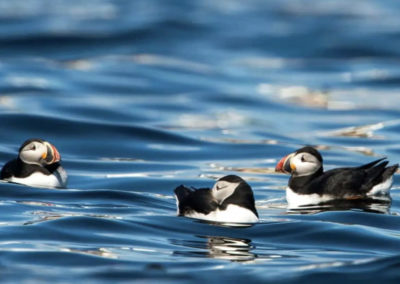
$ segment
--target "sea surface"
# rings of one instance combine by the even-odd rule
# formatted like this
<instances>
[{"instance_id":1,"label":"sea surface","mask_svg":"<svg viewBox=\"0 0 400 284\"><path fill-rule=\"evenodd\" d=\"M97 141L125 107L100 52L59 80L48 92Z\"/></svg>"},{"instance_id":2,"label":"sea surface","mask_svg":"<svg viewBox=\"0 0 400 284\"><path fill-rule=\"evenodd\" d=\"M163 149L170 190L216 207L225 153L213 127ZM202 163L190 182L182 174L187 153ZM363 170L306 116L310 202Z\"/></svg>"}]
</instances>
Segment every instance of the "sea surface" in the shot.
<instances>
[{"instance_id":1,"label":"sea surface","mask_svg":"<svg viewBox=\"0 0 400 284\"><path fill-rule=\"evenodd\" d=\"M361 282L400 283L400 175L394 177L391 206L374 205L367 208L338 208L292 211L286 210L285 189L289 176L273 172L275 165L283 156L305 145L316 145L323 154L325 168L356 166L387 155L391 165L400 161L400 2L392 0L317 1L205 0L188 1L172 0L0 0L0 165L16 157L19 146L28 138L38 137L48 140L58 148L69 177L67 189L35 188L0 181L0 279L1 283L172 283L352 283ZM260 222L250 227L234 227L177 217L173 189L181 184L197 187L211 187L217 178L235 173L247 180L254 190Z\"/></svg>"}]
</instances>

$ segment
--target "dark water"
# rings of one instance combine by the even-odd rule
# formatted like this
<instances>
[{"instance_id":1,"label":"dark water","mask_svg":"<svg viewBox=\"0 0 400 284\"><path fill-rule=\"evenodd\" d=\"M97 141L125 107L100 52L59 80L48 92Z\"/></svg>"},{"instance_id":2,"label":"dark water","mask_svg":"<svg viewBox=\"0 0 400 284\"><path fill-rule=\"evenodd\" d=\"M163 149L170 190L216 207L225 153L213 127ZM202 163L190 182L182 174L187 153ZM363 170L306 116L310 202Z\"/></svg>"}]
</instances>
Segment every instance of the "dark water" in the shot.
<instances>
[{"instance_id":1,"label":"dark water","mask_svg":"<svg viewBox=\"0 0 400 284\"><path fill-rule=\"evenodd\" d=\"M278 1L200 0L196 1L38 0L0 0L0 164L14 157L19 146L26 138L41 137L57 145L69 175L69 185L67 190L43 189L0 183L0 275L2 283L71 282L78 280L88 283L136 281L149 282L269 282L273 283L346 282L380 280L384 283L398 283L400 276L400 180L396 174L392 191L393 203L385 214L352 210L301 213L287 211L283 192L289 177L272 172L276 162L284 155L305 144L321 145L327 168L356 165L387 155L393 163L400 161L400 17L400 4L396 1ZM245 228L229 228L177 217L172 191L177 185L210 186L217 177L231 173L242 175L253 187L261 220L259 224Z\"/></svg>"}]
</instances>

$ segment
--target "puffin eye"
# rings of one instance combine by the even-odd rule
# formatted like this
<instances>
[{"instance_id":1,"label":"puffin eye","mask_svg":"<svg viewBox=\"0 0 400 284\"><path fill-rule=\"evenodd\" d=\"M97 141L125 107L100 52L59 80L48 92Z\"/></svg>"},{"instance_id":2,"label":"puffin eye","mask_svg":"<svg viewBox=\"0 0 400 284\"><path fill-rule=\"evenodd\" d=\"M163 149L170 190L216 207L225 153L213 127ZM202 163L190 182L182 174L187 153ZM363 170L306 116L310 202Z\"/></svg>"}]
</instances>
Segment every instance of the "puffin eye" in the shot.
<instances>
[{"instance_id":1,"label":"puffin eye","mask_svg":"<svg viewBox=\"0 0 400 284\"><path fill-rule=\"evenodd\" d=\"M228 186L227 185L226 183L217 183L216 185L216 189L219 190L224 188Z\"/></svg>"},{"instance_id":2,"label":"puffin eye","mask_svg":"<svg viewBox=\"0 0 400 284\"><path fill-rule=\"evenodd\" d=\"M305 162L305 159L303 155L301 158L301 162Z\"/></svg>"},{"instance_id":3,"label":"puffin eye","mask_svg":"<svg viewBox=\"0 0 400 284\"><path fill-rule=\"evenodd\" d=\"M36 150L36 146L33 144L30 148L29 150L35 151Z\"/></svg>"}]
</instances>

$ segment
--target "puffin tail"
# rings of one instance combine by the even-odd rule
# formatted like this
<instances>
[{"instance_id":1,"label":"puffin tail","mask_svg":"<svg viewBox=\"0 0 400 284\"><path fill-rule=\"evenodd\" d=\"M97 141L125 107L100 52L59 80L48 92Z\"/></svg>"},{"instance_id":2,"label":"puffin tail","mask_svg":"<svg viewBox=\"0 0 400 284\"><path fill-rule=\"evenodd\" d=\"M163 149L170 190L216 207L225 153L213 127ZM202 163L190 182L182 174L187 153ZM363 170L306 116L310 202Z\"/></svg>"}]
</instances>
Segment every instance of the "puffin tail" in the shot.
<instances>
[{"instance_id":1,"label":"puffin tail","mask_svg":"<svg viewBox=\"0 0 400 284\"><path fill-rule=\"evenodd\" d=\"M399 164L395 164L395 165L390 166L386 168L385 169L385 170L382 175L382 178L384 181L392 177L399 167Z\"/></svg>"},{"instance_id":2,"label":"puffin tail","mask_svg":"<svg viewBox=\"0 0 400 284\"><path fill-rule=\"evenodd\" d=\"M184 200L189 196L192 191L193 190L191 190L183 185L181 185L176 188L175 189L174 191L177 201L180 202Z\"/></svg>"},{"instance_id":3,"label":"puffin tail","mask_svg":"<svg viewBox=\"0 0 400 284\"><path fill-rule=\"evenodd\" d=\"M388 163L388 161L384 161L384 162L378 164L367 169L366 170L366 171L368 175L368 182L374 185L385 181L384 174L387 168L386 167Z\"/></svg>"},{"instance_id":4,"label":"puffin tail","mask_svg":"<svg viewBox=\"0 0 400 284\"><path fill-rule=\"evenodd\" d=\"M363 169L369 169L371 168L380 162L386 159L386 157L381 158L379 159L364 165L363 165L358 168Z\"/></svg>"},{"instance_id":5,"label":"puffin tail","mask_svg":"<svg viewBox=\"0 0 400 284\"><path fill-rule=\"evenodd\" d=\"M174 189L174 191L177 205L177 214L179 215L183 215L183 205L188 197L192 192L192 190L188 188L183 185L181 185Z\"/></svg>"},{"instance_id":6,"label":"puffin tail","mask_svg":"<svg viewBox=\"0 0 400 284\"><path fill-rule=\"evenodd\" d=\"M372 188L368 191L367 195L372 196L388 195L393 182L393 177L392 177L399 167L399 163L388 167L386 167L388 163L387 161L379 164L372 168L368 169L370 175L369 182L372 183Z\"/></svg>"}]
</instances>

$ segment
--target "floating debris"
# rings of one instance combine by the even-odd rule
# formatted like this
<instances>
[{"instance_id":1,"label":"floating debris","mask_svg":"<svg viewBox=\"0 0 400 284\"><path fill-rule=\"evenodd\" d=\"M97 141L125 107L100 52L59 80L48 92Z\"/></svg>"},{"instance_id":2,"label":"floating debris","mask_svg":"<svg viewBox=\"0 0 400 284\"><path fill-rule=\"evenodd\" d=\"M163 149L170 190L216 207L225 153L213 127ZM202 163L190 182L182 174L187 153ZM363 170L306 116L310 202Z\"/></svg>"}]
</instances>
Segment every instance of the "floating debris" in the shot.
<instances>
[{"instance_id":1,"label":"floating debris","mask_svg":"<svg viewBox=\"0 0 400 284\"><path fill-rule=\"evenodd\" d=\"M312 90L304 86L275 86L268 84L263 83L258 85L257 89L258 93L265 95L274 96L278 95L280 99L288 102L294 104L308 107L321 108L328 108L329 100L329 94L326 92Z\"/></svg>"},{"instance_id":2,"label":"floating debris","mask_svg":"<svg viewBox=\"0 0 400 284\"><path fill-rule=\"evenodd\" d=\"M211 73L211 67L205 64L178 58L164 56L152 54L139 54L132 57L134 62L141 64L152 65L156 65L166 67L180 68L180 69L192 71L200 73Z\"/></svg>"},{"instance_id":3,"label":"floating debris","mask_svg":"<svg viewBox=\"0 0 400 284\"><path fill-rule=\"evenodd\" d=\"M379 136L374 134L374 131L381 129L384 127L384 123L380 122L380 123L364 125L362 126L354 126L340 129L331 131L321 132L320 135L325 136L347 137L372 138L375 139L382 139L385 137L383 136Z\"/></svg>"},{"instance_id":4,"label":"floating debris","mask_svg":"<svg viewBox=\"0 0 400 284\"><path fill-rule=\"evenodd\" d=\"M65 63L68 68L81 71L90 71L94 69L95 68L95 64L93 61L85 59L79 59L81 60L77 60L69 61Z\"/></svg>"},{"instance_id":5,"label":"floating debris","mask_svg":"<svg viewBox=\"0 0 400 284\"><path fill-rule=\"evenodd\" d=\"M382 135L376 135L374 132L378 130L381 130L386 127L400 125L400 120L393 120L387 121L377 123L358 126L353 126L339 129L331 131L325 131L317 133L320 136L325 136L346 137L357 137L361 138L382 139L386 138Z\"/></svg>"}]
</instances>

